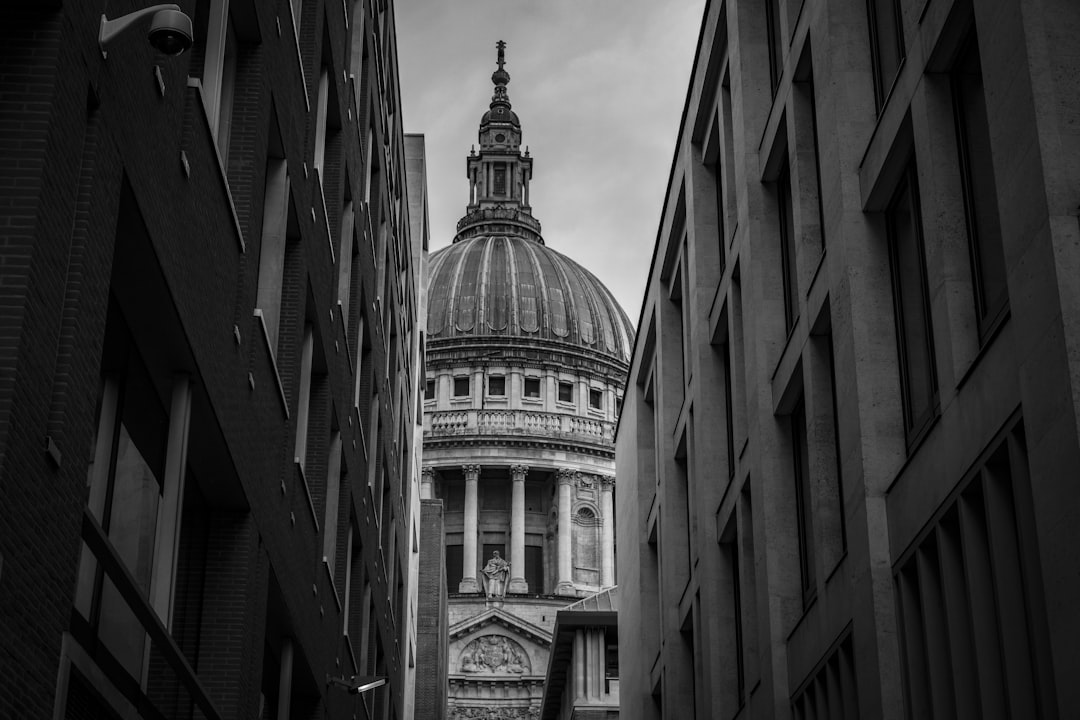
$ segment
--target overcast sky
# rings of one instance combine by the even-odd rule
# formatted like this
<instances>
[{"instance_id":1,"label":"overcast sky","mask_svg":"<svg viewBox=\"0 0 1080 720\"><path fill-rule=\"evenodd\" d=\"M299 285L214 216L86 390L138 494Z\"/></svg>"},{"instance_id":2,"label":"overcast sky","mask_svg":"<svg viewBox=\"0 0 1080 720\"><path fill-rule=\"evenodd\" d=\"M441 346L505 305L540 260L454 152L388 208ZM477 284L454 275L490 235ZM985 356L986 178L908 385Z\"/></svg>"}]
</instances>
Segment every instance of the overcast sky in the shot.
<instances>
[{"instance_id":1,"label":"overcast sky","mask_svg":"<svg viewBox=\"0 0 1080 720\"><path fill-rule=\"evenodd\" d=\"M522 123L523 139L535 161L530 200L534 215L541 223L546 244L582 264L610 288L636 326L704 5L704 0L396 0L395 5L404 131L426 135L431 251L449 245L468 200L465 157L477 141L478 125L492 97L491 73L496 69L496 40L505 40L509 98Z\"/></svg>"}]
</instances>

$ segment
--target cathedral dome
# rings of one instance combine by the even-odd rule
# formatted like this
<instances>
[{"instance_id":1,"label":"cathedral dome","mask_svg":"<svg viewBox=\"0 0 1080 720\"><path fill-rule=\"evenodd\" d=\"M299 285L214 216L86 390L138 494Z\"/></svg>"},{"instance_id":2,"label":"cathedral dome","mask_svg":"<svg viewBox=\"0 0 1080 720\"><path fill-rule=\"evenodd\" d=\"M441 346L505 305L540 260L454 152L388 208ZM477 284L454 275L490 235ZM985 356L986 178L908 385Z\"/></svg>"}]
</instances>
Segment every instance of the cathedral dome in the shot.
<instances>
[{"instance_id":1,"label":"cathedral dome","mask_svg":"<svg viewBox=\"0 0 1080 720\"><path fill-rule=\"evenodd\" d=\"M485 233L462 239L430 256L427 336L432 344L445 340L471 338L488 342L507 337L514 345L531 339L549 345L564 343L629 364L634 329L629 319L607 288L590 272L574 261L534 239L514 234Z\"/></svg>"}]
</instances>

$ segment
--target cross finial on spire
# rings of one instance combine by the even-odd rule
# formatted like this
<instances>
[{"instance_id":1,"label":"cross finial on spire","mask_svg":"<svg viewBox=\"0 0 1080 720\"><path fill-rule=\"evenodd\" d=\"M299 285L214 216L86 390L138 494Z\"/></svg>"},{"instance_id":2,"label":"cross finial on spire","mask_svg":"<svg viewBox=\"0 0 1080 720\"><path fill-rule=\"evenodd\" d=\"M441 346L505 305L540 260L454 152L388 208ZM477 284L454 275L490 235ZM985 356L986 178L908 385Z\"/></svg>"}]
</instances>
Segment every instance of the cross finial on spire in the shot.
<instances>
[{"instance_id":1,"label":"cross finial on spire","mask_svg":"<svg viewBox=\"0 0 1080 720\"><path fill-rule=\"evenodd\" d=\"M496 45L497 45L498 54L497 59L498 69L502 70L505 63L504 53L506 45L505 41L499 40Z\"/></svg>"}]
</instances>

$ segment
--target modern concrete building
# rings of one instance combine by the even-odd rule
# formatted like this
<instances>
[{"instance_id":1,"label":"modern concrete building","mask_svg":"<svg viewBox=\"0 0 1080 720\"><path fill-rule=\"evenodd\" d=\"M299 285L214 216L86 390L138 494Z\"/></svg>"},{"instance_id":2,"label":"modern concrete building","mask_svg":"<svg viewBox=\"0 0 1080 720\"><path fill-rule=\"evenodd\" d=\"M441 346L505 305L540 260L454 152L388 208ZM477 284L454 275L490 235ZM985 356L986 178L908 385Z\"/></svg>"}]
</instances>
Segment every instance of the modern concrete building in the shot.
<instances>
[{"instance_id":1,"label":"modern concrete building","mask_svg":"<svg viewBox=\"0 0 1080 720\"><path fill-rule=\"evenodd\" d=\"M614 585L614 431L633 333L629 320L603 285L580 265L546 245L528 200L534 159L521 148L522 127L509 102L503 47L500 41L492 102L479 123L479 149L468 156L469 201L452 244L431 254L429 276L422 496L442 498L445 511L446 582L449 589L449 718L533 718L539 711L555 613L570 602Z\"/></svg>"},{"instance_id":2,"label":"modern concrete building","mask_svg":"<svg viewBox=\"0 0 1080 720\"><path fill-rule=\"evenodd\" d=\"M1066 0L901 1L897 0L714 0L707 4L662 212L617 439L621 708L624 718L1063 718L1080 716L1080 565L1075 550L1080 540L1080 392L1080 131L1079 4Z\"/></svg>"},{"instance_id":3,"label":"modern concrete building","mask_svg":"<svg viewBox=\"0 0 1080 720\"><path fill-rule=\"evenodd\" d=\"M617 720L619 716L618 641L618 586L577 601L557 613L545 682L543 702L539 720Z\"/></svg>"},{"instance_id":4,"label":"modern concrete building","mask_svg":"<svg viewBox=\"0 0 1080 720\"><path fill-rule=\"evenodd\" d=\"M15 718L410 718L417 627L414 576L419 528L417 423L421 377L420 263L426 246L422 154L401 132L393 6L389 1L180 0L192 23L193 46L179 57L163 54L147 43L147 29L184 21L175 11L149 15L102 43L141 2L10 2L0 13L0 226L4 227L0 263L0 704L0 716ZM347 693L353 675L386 677L387 684L360 697Z\"/></svg>"}]
</instances>

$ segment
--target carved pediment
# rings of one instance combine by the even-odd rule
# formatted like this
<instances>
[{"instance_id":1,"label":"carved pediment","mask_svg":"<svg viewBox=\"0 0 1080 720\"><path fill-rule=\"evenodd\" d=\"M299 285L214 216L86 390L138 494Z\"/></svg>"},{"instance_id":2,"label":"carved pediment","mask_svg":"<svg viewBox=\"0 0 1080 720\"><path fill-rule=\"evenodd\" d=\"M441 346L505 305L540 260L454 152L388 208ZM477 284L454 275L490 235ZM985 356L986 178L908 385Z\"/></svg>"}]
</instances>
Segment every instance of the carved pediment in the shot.
<instances>
[{"instance_id":1,"label":"carved pediment","mask_svg":"<svg viewBox=\"0 0 1080 720\"><path fill-rule=\"evenodd\" d=\"M476 616L463 621L450 628L449 669L453 682L470 682L478 680L497 679L501 681L522 681L527 677L531 683L544 673L551 644L551 635L541 628L497 608L492 608Z\"/></svg>"},{"instance_id":2,"label":"carved pediment","mask_svg":"<svg viewBox=\"0 0 1080 720\"><path fill-rule=\"evenodd\" d=\"M457 667L459 672L471 674L505 674L526 675L532 673L532 664L528 654L520 643L504 635L489 634L477 638L467 643L458 656Z\"/></svg>"},{"instance_id":3,"label":"carved pediment","mask_svg":"<svg viewBox=\"0 0 1080 720\"><path fill-rule=\"evenodd\" d=\"M551 634L542 628L526 621L500 608L490 608L477 615L466 619L449 628L449 638L451 642L464 639L468 636L497 628L501 628L498 633L507 635L511 634L520 636L546 648L550 646L551 640Z\"/></svg>"}]
</instances>

